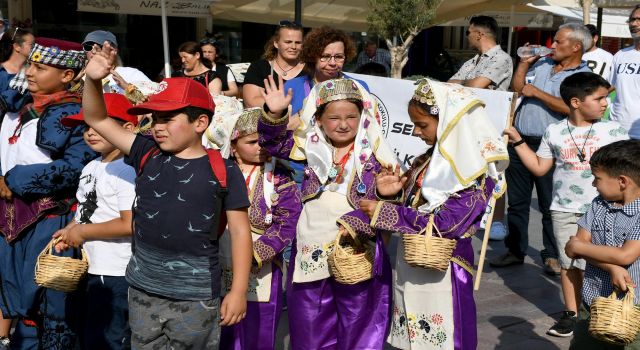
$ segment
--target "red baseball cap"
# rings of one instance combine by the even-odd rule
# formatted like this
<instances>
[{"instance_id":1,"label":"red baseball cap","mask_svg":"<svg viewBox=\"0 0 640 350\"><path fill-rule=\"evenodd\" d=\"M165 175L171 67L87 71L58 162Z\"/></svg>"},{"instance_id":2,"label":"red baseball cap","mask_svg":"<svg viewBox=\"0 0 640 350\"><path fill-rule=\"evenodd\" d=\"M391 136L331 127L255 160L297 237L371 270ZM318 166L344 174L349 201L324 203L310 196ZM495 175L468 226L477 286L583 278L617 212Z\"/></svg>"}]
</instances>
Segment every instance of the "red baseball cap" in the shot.
<instances>
[{"instance_id":1,"label":"red baseball cap","mask_svg":"<svg viewBox=\"0 0 640 350\"><path fill-rule=\"evenodd\" d=\"M148 101L133 107L128 110L129 113L139 115L154 112L167 112L179 110L188 106L201 108L209 111L213 113L215 109L215 104L207 88L201 84L189 78L180 77L178 78L166 78L160 84L161 91L153 95L150 95Z\"/></svg>"},{"instance_id":2,"label":"red baseball cap","mask_svg":"<svg viewBox=\"0 0 640 350\"><path fill-rule=\"evenodd\" d=\"M117 119L127 122L130 122L137 126L138 122L137 116L127 112L132 106L131 102L123 95L115 93L104 93L104 99L108 116ZM61 119L61 123L65 126L72 127L85 123L82 109L78 114L65 117Z\"/></svg>"}]
</instances>

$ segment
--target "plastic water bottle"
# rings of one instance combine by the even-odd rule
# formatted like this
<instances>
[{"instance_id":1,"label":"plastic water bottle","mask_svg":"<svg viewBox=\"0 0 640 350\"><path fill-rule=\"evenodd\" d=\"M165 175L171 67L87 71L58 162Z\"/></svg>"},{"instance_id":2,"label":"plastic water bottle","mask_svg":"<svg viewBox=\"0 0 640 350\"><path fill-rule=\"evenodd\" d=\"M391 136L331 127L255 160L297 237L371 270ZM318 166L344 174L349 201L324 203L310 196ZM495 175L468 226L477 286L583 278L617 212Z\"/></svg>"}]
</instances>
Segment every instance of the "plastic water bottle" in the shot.
<instances>
[{"instance_id":1,"label":"plastic water bottle","mask_svg":"<svg viewBox=\"0 0 640 350\"><path fill-rule=\"evenodd\" d=\"M517 49L517 54L519 57L540 56L546 56L552 53L554 51L553 50L544 46L537 47L525 46L524 46Z\"/></svg>"}]
</instances>

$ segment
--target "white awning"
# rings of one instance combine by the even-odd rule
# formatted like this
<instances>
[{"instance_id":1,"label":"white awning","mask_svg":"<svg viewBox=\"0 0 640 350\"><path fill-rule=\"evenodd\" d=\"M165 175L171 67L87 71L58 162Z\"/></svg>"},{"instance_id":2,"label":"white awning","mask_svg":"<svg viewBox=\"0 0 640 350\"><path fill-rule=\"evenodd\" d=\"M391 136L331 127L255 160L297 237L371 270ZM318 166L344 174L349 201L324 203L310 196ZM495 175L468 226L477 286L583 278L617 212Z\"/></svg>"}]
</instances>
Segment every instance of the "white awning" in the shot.
<instances>
[{"instance_id":1,"label":"white awning","mask_svg":"<svg viewBox=\"0 0 640 350\"><path fill-rule=\"evenodd\" d=\"M627 21L629 14L629 9L611 8L604 8L603 13L601 35L607 37L630 38L630 34L628 28ZM583 10L577 0L539 0L529 4L531 7L567 18L567 22L577 21L582 22L583 18ZM590 13L590 23L597 23L597 7L592 7Z\"/></svg>"},{"instance_id":2,"label":"white awning","mask_svg":"<svg viewBox=\"0 0 640 350\"><path fill-rule=\"evenodd\" d=\"M302 5L302 22L305 27L314 27L326 25L349 31L367 31L369 27L366 18L369 12L367 0L303 0ZM293 19L295 0L221 0L214 2L211 6L211 12L214 18L270 24L276 24L280 19ZM518 0L444 0L437 10L434 25L486 11L509 11L512 4L526 4L526 1Z\"/></svg>"}]
</instances>

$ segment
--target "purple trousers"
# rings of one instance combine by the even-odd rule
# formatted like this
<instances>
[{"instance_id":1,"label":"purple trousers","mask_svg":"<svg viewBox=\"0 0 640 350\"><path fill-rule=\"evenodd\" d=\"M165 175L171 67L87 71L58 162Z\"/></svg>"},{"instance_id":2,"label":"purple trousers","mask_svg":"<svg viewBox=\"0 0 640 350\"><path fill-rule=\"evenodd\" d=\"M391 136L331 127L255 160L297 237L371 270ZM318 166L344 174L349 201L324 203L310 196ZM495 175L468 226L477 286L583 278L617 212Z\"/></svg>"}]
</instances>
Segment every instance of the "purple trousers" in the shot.
<instances>
[{"instance_id":1,"label":"purple trousers","mask_svg":"<svg viewBox=\"0 0 640 350\"><path fill-rule=\"evenodd\" d=\"M239 323L235 325L221 328L220 350L275 350L276 333L283 305L282 271L277 264L272 263L271 297L269 302L247 302L247 306L246 317Z\"/></svg>"},{"instance_id":2,"label":"purple trousers","mask_svg":"<svg viewBox=\"0 0 640 350\"><path fill-rule=\"evenodd\" d=\"M331 277L323 280L303 283L292 283L292 279L296 250L296 242L292 243L292 255L288 273L287 296L291 350L310 350L327 349L348 350L383 349L389 326L391 310L391 267L388 256L385 251L381 239L377 239L374 265L374 277L370 280L353 285L340 284Z\"/></svg>"}]
</instances>

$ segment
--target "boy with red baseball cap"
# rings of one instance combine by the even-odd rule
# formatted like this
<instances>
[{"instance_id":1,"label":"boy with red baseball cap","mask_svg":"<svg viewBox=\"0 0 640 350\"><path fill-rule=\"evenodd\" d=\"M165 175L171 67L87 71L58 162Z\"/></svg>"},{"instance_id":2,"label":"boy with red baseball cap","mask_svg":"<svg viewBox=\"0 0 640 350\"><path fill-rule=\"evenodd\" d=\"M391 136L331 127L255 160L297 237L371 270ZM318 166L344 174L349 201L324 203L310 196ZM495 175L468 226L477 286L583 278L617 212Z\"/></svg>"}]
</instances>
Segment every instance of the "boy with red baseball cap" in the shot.
<instances>
[{"instance_id":1,"label":"boy with red baseball cap","mask_svg":"<svg viewBox=\"0 0 640 350\"><path fill-rule=\"evenodd\" d=\"M220 326L238 323L245 316L248 279L252 258L252 243L247 212L249 202L243 175L234 161L224 160L227 194L222 196L219 190L224 179L218 179L210 155L201 144L202 136L210 122L215 106L207 89L195 81L185 78L171 78L163 80L160 92L149 97L148 101L128 110L134 114L152 113L152 139L134 134L120 127L112 118L108 118L101 96L101 80L109 74L116 54L106 41L101 49L94 45L93 56L87 65L83 104L85 122L126 155L125 161L137 170L136 187L136 203L134 207L134 251L126 272L126 278L130 285L129 294L130 323L132 334L132 348L143 349L171 347L179 343L182 348L211 349L218 347ZM220 304L221 279L218 254L217 225L220 205L225 209L232 241L233 261L233 280L231 290Z\"/></svg>"},{"instance_id":2,"label":"boy with red baseball cap","mask_svg":"<svg viewBox=\"0 0 640 350\"><path fill-rule=\"evenodd\" d=\"M12 336L11 349L73 349L76 341L74 318L78 311L78 300L67 293L38 286L33 279L37 257L51 240L52 233L62 228L72 219L74 196L82 168L97 156L83 140L83 128L66 128L61 125L62 117L79 113L81 100L79 95L68 90L73 79L84 66L85 56L80 44L55 39L37 38L28 58L29 67L12 79L11 88L0 96L0 113L4 114L0 131L0 162L2 174L0 181L0 230L4 238L0 242L0 306L3 316L20 319ZM63 255L70 256L75 252L69 251ZM28 91L20 92L25 87Z\"/></svg>"},{"instance_id":3,"label":"boy with red baseball cap","mask_svg":"<svg viewBox=\"0 0 640 350\"><path fill-rule=\"evenodd\" d=\"M66 250L69 246L76 247L83 246L90 262L88 273L85 315L90 322L85 322L83 341L87 349L130 349L130 333L128 311L128 284L124 276L131 255L132 207L135 196L135 170L124 162L124 154L90 127L85 124L84 139L90 148L102 156L84 166L76 195L78 206L75 217L65 228L56 232L53 238L60 238L61 242L56 246L57 250ZM137 117L126 112L133 105L121 94L109 93L104 95L107 115L115 120L125 130L132 131L138 123ZM72 128L84 124L84 113L82 112L62 119L62 125Z\"/></svg>"}]
</instances>

